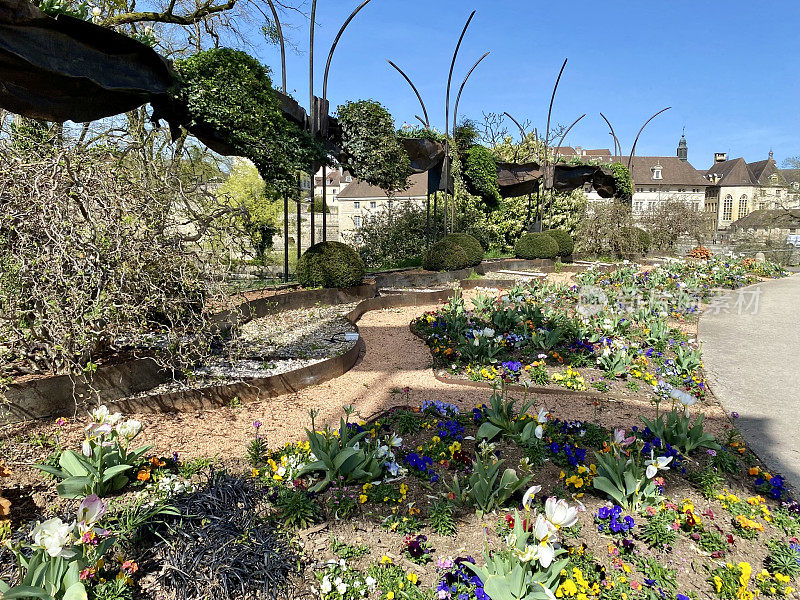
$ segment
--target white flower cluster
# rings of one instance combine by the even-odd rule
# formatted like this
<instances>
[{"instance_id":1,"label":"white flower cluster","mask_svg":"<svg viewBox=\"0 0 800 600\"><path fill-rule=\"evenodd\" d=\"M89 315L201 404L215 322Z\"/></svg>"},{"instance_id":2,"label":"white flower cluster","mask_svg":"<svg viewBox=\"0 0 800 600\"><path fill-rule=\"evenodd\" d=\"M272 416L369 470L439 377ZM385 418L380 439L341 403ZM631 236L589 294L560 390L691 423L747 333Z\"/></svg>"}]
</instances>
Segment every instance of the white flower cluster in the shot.
<instances>
[{"instance_id":1,"label":"white flower cluster","mask_svg":"<svg viewBox=\"0 0 800 600\"><path fill-rule=\"evenodd\" d=\"M106 511L106 507L103 501L96 495L89 495L79 505L75 522L65 523L59 518L52 518L43 522L38 522L29 534L34 543L31 548L44 550L50 557L55 558L59 557L69 559L76 555L78 551L73 547L77 544L88 543L96 536L108 535L107 531L96 527L96 524Z\"/></svg>"},{"instance_id":2,"label":"white flower cluster","mask_svg":"<svg viewBox=\"0 0 800 600\"><path fill-rule=\"evenodd\" d=\"M520 561L525 562L538 561L541 566L546 569L552 564L559 546L558 532L562 529L573 527L578 521L579 507L569 506L566 500L549 497L545 503L545 512L536 514L532 534L534 543L527 543L523 550L516 547L517 543L516 534L512 533L506 537L506 544L513 549ZM531 486L523 497L523 507L529 512L535 494L541 490L541 486Z\"/></svg>"},{"instance_id":3,"label":"white flower cluster","mask_svg":"<svg viewBox=\"0 0 800 600\"><path fill-rule=\"evenodd\" d=\"M109 438L116 437L126 445L142 431L142 423L134 419L123 420L120 412L112 413L104 404L90 412L91 422L85 429L87 438L82 442L82 454L87 457L92 457L92 441L107 446L111 445Z\"/></svg>"},{"instance_id":4,"label":"white flower cluster","mask_svg":"<svg viewBox=\"0 0 800 600\"><path fill-rule=\"evenodd\" d=\"M365 579L362 574L348 567L345 560L341 558L338 562L334 560L328 561L328 568L330 572L325 574L321 579L319 592L322 598L328 599L333 597L344 598L364 598L374 593L377 588L377 580L369 575Z\"/></svg>"}]
</instances>

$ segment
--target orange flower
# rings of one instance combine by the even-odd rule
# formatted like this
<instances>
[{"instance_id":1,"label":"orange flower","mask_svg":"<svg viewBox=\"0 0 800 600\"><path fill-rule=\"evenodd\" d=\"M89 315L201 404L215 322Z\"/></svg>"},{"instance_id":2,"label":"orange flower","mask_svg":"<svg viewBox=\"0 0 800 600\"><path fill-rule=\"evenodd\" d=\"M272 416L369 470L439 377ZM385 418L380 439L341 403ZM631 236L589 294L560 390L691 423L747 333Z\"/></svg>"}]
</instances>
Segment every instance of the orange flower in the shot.
<instances>
[{"instance_id":1,"label":"orange flower","mask_svg":"<svg viewBox=\"0 0 800 600\"><path fill-rule=\"evenodd\" d=\"M149 480L151 476L150 471L145 469L143 469L138 472L137 477L139 481L145 482Z\"/></svg>"},{"instance_id":2,"label":"orange flower","mask_svg":"<svg viewBox=\"0 0 800 600\"><path fill-rule=\"evenodd\" d=\"M754 476L758 475L759 473L759 469L756 465L756 467L751 467L749 470L749 475Z\"/></svg>"},{"instance_id":3,"label":"orange flower","mask_svg":"<svg viewBox=\"0 0 800 600\"><path fill-rule=\"evenodd\" d=\"M155 467L163 467L167 464L165 462L161 460L157 457L152 457L149 461L152 466Z\"/></svg>"}]
</instances>

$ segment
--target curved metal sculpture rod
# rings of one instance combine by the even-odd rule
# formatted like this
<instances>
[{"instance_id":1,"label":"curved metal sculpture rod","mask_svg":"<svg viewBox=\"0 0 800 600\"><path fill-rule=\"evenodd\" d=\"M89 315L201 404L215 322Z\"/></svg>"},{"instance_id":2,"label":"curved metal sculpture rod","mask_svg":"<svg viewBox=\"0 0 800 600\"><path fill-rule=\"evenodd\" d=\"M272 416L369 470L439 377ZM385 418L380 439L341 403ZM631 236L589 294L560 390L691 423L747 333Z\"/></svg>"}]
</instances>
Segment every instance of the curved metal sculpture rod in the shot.
<instances>
[{"instance_id":1,"label":"curved metal sculpture rod","mask_svg":"<svg viewBox=\"0 0 800 600\"><path fill-rule=\"evenodd\" d=\"M431 129L430 128L429 124L418 115L415 115L415 118L419 120L423 126L424 128L429 129Z\"/></svg>"},{"instance_id":2,"label":"curved metal sculpture rod","mask_svg":"<svg viewBox=\"0 0 800 600\"><path fill-rule=\"evenodd\" d=\"M621 155L622 151L621 144L618 139L610 122L601 111L600 116L602 117L609 127L612 136L614 141L614 155L621 159Z\"/></svg>"},{"instance_id":3,"label":"curved metal sculpture rod","mask_svg":"<svg viewBox=\"0 0 800 600\"><path fill-rule=\"evenodd\" d=\"M547 151L549 139L551 118L552 110L557 89L564 70L567 63L568 59L565 59L563 63L553 89L549 106L548 113L546 133L545 141L544 145L545 153L545 164L547 160L546 150Z\"/></svg>"},{"instance_id":4,"label":"curved metal sculpture rod","mask_svg":"<svg viewBox=\"0 0 800 600\"><path fill-rule=\"evenodd\" d=\"M327 60L323 80L323 94L322 96L323 100L327 100L327 84L328 76L333 54L343 33L346 28L355 17L371 0L364 0L350 15L345 21L338 32L330 49Z\"/></svg>"},{"instance_id":5,"label":"curved metal sculpture rod","mask_svg":"<svg viewBox=\"0 0 800 600\"><path fill-rule=\"evenodd\" d=\"M557 147L561 147L561 145L564 141L571 129L582 119L587 115L585 113L582 115L571 124L566 130L562 136L559 142ZM557 158L554 158L555 161L557 161Z\"/></svg>"},{"instance_id":6,"label":"curved metal sculpture rod","mask_svg":"<svg viewBox=\"0 0 800 600\"><path fill-rule=\"evenodd\" d=\"M448 81L446 91L446 130L445 135L448 136L449 132L449 118L450 96L451 85L453 72L459 49L471 21L477 12L474 9L468 18L460 36L453 55L449 72Z\"/></svg>"},{"instance_id":7,"label":"curved metal sculpture rod","mask_svg":"<svg viewBox=\"0 0 800 600\"><path fill-rule=\"evenodd\" d=\"M402 75L404 79L408 82L415 94L421 105L425 119L424 118L423 125L428 129L430 129L430 124L427 111L423 100L418 90L406 73L401 69L392 61L387 59L387 62Z\"/></svg>"},{"instance_id":8,"label":"curved metal sculpture rod","mask_svg":"<svg viewBox=\"0 0 800 600\"><path fill-rule=\"evenodd\" d=\"M640 129L634 141L628 161L627 166L628 170L630 170L630 166L634 155L636 146L639 138L641 134L645 128L653 119L667 110L671 109L671 107L666 107L653 115L648 119Z\"/></svg>"},{"instance_id":9,"label":"curved metal sculpture rod","mask_svg":"<svg viewBox=\"0 0 800 600\"><path fill-rule=\"evenodd\" d=\"M286 60L285 49L285 42L281 23L275 6L273 0L267 0L271 10L276 27L280 45L281 57L282 87L282 91L285 95L287 92Z\"/></svg>"},{"instance_id":10,"label":"curved metal sculpture rod","mask_svg":"<svg viewBox=\"0 0 800 600\"><path fill-rule=\"evenodd\" d=\"M526 134L523 127L522 126L510 113L506 112L502 113L512 120L512 121L518 128L520 132L521 136L521 142L524 141Z\"/></svg>"},{"instance_id":11,"label":"curved metal sculpture rod","mask_svg":"<svg viewBox=\"0 0 800 600\"><path fill-rule=\"evenodd\" d=\"M315 21L317 0L312 0L312 4L310 20L310 37L309 70L309 88L310 98L309 111L311 130L312 135L316 133L316 120L314 117L316 113L314 109L314 51Z\"/></svg>"},{"instance_id":12,"label":"curved metal sculpture rod","mask_svg":"<svg viewBox=\"0 0 800 600\"><path fill-rule=\"evenodd\" d=\"M458 109L460 101L461 96L463 92L465 86L469 78L477 66L491 53L487 51L482 57L477 60L469 71L464 79L461 84L456 99L454 106L453 127L453 132L455 133L457 118Z\"/></svg>"}]
</instances>

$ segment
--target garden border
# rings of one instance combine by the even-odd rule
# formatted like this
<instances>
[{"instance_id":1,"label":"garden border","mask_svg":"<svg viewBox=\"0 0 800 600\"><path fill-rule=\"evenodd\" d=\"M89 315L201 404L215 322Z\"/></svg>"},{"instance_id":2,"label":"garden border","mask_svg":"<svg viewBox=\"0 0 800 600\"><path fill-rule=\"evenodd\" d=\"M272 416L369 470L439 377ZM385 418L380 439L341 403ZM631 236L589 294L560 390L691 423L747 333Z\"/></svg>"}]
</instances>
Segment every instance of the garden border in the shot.
<instances>
[{"instance_id":1,"label":"garden border","mask_svg":"<svg viewBox=\"0 0 800 600\"><path fill-rule=\"evenodd\" d=\"M69 414L87 406L92 398L101 397L107 405L123 412L144 413L187 412L230 405L235 401L246 402L288 394L338 377L353 368L366 347L360 335L357 343L343 354L286 373L234 383L148 395L146 391L171 380L169 374L151 359L145 358L99 368L89 380L85 378L74 379L66 375L36 379L20 384L12 384L6 392L8 417L0 418L0 423L12 423L30 419ZM313 306L318 303L338 304L350 302L355 298L364 298L346 317L358 332L357 322L365 313L374 310L422 305L445 301L452 296L454 284L458 283L463 290L484 287L505 289L514 285L515 280L473 279L456 279L457 274L467 278L474 273L489 273L503 269L537 268L547 272L555 271L553 260L500 259L495 261L486 261L474 268L442 273L399 273L404 276L399 282L396 271L363 286L343 289L292 290L242 302L236 308L216 314L215 319L222 327L236 314L246 314L248 319L259 318L278 311ZM419 287L430 284L446 287L429 291L376 296L379 288L388 283L406 283L409 278ZM578 396L612 398L599 393L532 387L528 391L544 394L573 394ZM443 378L434 372L436 378L446 384L491 388L489 383ZM581 271L581 266L564 264L563 271Z\"/></svg>"}]
</instances>

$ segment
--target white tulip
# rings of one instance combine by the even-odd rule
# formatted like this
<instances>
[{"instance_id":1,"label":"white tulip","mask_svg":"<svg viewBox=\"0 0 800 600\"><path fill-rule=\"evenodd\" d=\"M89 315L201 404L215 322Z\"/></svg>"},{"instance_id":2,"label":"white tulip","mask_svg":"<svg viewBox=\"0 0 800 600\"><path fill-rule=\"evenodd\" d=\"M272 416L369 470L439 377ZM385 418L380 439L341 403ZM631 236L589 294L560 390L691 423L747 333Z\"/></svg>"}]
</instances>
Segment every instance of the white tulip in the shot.
<instances>
[{"instance_id":1,"label":"white tulip","mask_svg":"<svg viewBox=\"0 0 800 600\"><path fill-rule=\"evenodd\" d=\"M545 512L548 520L555 528L559 529L565 527L571 527L577 523L578 519L578 509L574 507L570 507L565 499L558 500L554 497L549 497L545 504Z\"/></svg>"},{"instance_id":2,"label":"white tulip","mask_svg":"<svg viewBox=\"0 0 800 600\"><path fill-rule=\"evenodd\" d=\"M530 510L533 499L537 493L541 491L542 487L539 485L535 485L528 488L523 497L522 503L523 507L526 511Z\"/></svg>"},{"instance_id":3,"label":"white tulip","mask_svg":"<svg viewBox=\"0 0 800 600\"><path fill-rule=\"evenodd\" d=\"M121 437L127 440L131 440L138 435L142 428L142 423L134 419L130 419L117 425L116 430Z\"/></svg>"},{"instance_id":4,"label":"white tulip","mask_svg":"<svg viewBox=\"0 0 800 600\"><path fill-rule=\"evenodd\" d=\"M92 448L89 441L85 439L82 443L81 450L82 448L82 453L85 457L90 458L92 455Z\"/></svg>"},{"instance_id":5,"label":"white tulip","mask_svg":"<svg viewBox=\"0 0 800 600\"><path fill-rule=\"evenodd\" d=\"M671 462L673 457L668 457L662 456L655 458L653 456L653 452L651 449L651 459L644 461L647 466L646 475L651 480L660 470L669 470L668 464Z\"/></svg>"},{"instance_id":6,"label":"white tulip","mask_svg":"<svg viewBox=\"0 0 800 600\"><path fill-rule=\"evenodd\" d=\"M59 518L52 518L42 523L38 523L31 532L30 536L34 539L35 546L44 549L50 557L66 556L71 551L66 551L64 547L71 541L74 524L66 524Z\"/></svg>"}]
</instances>

